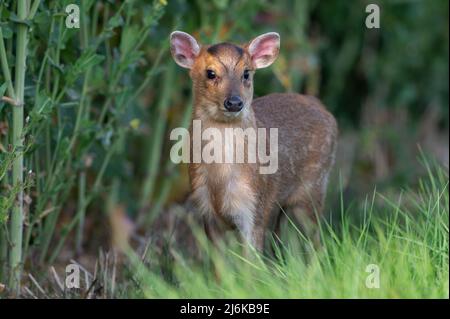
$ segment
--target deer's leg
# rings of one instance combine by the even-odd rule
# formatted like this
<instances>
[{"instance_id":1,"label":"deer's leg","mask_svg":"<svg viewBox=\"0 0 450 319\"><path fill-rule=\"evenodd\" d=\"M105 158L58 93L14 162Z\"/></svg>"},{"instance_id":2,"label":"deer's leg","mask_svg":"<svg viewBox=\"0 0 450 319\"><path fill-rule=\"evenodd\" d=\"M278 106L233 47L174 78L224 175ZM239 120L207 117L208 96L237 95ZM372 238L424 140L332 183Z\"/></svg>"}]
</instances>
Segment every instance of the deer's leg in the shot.
<instances>
[{"instance_id":1,"label":"deer's leg","mask_svg":"<svg viewBox=\"0 0 450 319\"><path fill-rule=\"evenodd\" d=\"M272 256L276 257L276 246L282 243L281 238L281 232L282 222L284 219L284 212L278 209L274 214L274 226L272 230L273 238L274 242L271 242L271 246L270 244Z\"/></svg>"},{"instance_id":2,"label":"deer's leg","mask_svg":"<svg viewBox=\"0 0 450 319\"><path fill-rule=\"evenodd\" d=\"M253 214L249 211L241 212L237 214L232 217L233 222L241 237L244 244L249 245L257 249L258 249L257 244L257 239L254 234L255 226L255 222Z\"/></svg>"},{"instance_id":3,"label":"deer's leg","mask_svg":"<svg viewBox=\"0 0 450 319\"><path fill-rule=\"evenodd\" d=\"M290 199L291 215L296 223L301 229L306 237L311 240L315 248L321 247L319 227L319 223L323 212L323 204L324 202L328 176L322 172L322 174L310 175L308 179L304 179L297 191Z\"/></svg>"},{"instance_id":4,"label":"deer's leg","mask_svg":"<svg viewBox=\"0 0 450 319\"><path fill-rule=\"evenodd\" d=\"M319 220L320 216L316 209L309 204L299 203L291 208L293 218L295 223L300 226L301 231L302 231L306 238L310 240L316 250L321 247L320 231L319 224Z\"/></svg>"},{"instance_id":5,"label":"deer's leg","mask_svg":"<svg viewBox=\"0 0 450 319\"><path fill-rule=\"evenodd\" d=\"M267 229L271 229L270 224L274 219L278 219L278 215L274 215L279 211L272 208L272 204L273 203L269 202L263 207L259 210L263 214L255 216L252 234L252 242L253 246L258 252L263 253L264 251L266 235Z\"/></svg>"},{"instance_id":6,"label":"deer's leg","mask_svg":"<svg viewBox=\"0 0 450 319\"><path fill-rule=\"evenodd\" d=\"M223 228L215 219L208 216L204 216L203 219L203 224L205 233L207 237L213 245L217 248L219 245L220 240L223 236L224 231Z\"/></svg>"},{"instance_id":7,"label":"deer's leg","mask_svg":"<svg viewBox=\"0 0 450 319\"><path fill-rule=\"evenodd\" d=\"M252 239L253 243L253 247L259 252L261 253L264 251L265 231L265 225L262 223L256 223L253 229Z\"/></svg>"},{"instance_id":8,"label":"deer's leg","mask_svg":"<svg viewBox=\"0 0 450 319\"><path fill-rule=\"evenodd\" d=\"M220 241L222 238L225 230L221 226L217 220L208 216L203 216L203 224L205 233L208 239L212 244L214 249L220 249ZM207 252L206 256L208 265L213 272L216 281L220 283L221 281L221 276L219 271L212 257L213 255L207 247Z\"/></svg>"},{"instance_id":9,"label":"deer's leg","mask_svg":"<svg viewBox=\"0 0 450 319\"><path fill-rule=\"evenodd\" d=\"M245 255L249 257L250 253L249 248L251 247L259 252L263 252L264 246L265 232L266 224L262 216L258 216L247 214L241 214L233 216L233 221L236 228L239 232L243 242L245 245Z\"/></svg>"},{"instance_id":10,"label":"deer's leg","mask_svg":"<svg viewBox=\"0 0 450 319\"><path fill-rule=\"evenodd\" d=\"M299 177L297 189L288 199L288 205L292 207L294 217L303 229L306 236L313 242L316 247L320 245L319 221L322 215L329 175L333 165L336 151L336 145L335 132L331 135L319 136L309 146L308 158L301 163L301 170L299 173Z\"/></svg>"}]
</instances>

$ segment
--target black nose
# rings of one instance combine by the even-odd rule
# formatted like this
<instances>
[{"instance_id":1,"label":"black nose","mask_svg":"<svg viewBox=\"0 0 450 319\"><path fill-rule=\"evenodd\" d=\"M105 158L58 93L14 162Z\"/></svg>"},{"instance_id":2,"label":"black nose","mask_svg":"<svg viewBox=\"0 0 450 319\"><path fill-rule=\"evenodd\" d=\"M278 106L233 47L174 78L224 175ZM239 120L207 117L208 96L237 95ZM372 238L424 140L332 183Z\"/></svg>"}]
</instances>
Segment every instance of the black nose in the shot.
<instances>
[{"instance_id":1,"label":"black nose","mask_svg":"<svg viewBox=\"0 0 450 319\"><path fill-rule=\"evenodd\" d=\"M226 99L224 102L225 109L230 112L238 112L242 109L243 105L243 102L239 96L231 96L231 97Z\"/></svg>"}]
</instances>

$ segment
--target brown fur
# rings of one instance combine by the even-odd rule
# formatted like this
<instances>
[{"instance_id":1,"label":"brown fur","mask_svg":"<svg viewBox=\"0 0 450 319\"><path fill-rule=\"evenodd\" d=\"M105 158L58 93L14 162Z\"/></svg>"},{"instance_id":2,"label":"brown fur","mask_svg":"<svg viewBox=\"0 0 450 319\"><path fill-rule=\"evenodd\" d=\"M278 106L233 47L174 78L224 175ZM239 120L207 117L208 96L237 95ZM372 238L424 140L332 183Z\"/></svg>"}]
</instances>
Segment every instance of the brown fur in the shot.
<instances>
[{"instance_id":1,"label":"brown fur","mask_svg":"<svg viewBox=\"0 0 450 319\"><path fill-rule=\"evenodd\" d=\"M326 189L328 176L333 164L336 150L337 126L335 119L316 98L297 94L272 94L253 100L253 81L254 69L247 45L240 47L231 44L223 43L218 45L202 47L191 68L190 75L193 82L194 102L193 119L202 120L202 129L213 127L223 130L227 127L278 128L278 171L271 175L262 175L258 173L259 163L232 164L204 163L190 164L189 170L193 196L205 216L207 233L214 240L223 230L237 228L246 240L259 250L263 250L266 229L275 228L273 224L280 220L278 205L290 208L298 220L314 226L322 210ZM229 95L239 95L244 103L244 108L239 116L231 117L224 114L223 102ZM205 78L206 69L214 70L218 79L210 80ZM250 71L250 78L247 82L241 78L245 69ZM251 229L246 225L251 221Z\"/></svg>"}]
</instances>

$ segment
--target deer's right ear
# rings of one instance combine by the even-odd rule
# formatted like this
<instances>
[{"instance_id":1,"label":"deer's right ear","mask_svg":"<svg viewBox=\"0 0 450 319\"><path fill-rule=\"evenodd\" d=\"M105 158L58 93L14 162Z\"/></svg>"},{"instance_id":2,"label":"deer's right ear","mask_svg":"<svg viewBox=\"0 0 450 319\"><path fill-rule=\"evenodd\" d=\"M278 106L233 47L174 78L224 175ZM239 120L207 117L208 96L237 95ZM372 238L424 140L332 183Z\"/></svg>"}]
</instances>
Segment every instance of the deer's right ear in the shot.
<instances>
[{"instance_id":1,"label":"deer's right ear","mask_svg":"<svg viewBox=\"0 0 450 319\"><path fill-rule=\"evenodd\" d=\"M195 59L200 52L200 47L196 40L192 36L187 33L180 31L173 31L170 36L170 45L171 53L176 63L181 66L188 69L192 68Z\"/></svg>"}]
</instances>

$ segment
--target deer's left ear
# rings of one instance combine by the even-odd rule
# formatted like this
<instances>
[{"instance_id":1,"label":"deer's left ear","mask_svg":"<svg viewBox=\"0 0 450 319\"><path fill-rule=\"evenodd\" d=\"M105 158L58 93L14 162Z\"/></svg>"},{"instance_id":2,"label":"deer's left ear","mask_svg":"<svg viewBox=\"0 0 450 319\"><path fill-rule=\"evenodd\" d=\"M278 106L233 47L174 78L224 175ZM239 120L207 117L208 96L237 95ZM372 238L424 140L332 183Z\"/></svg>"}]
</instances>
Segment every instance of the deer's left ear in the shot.
<instances>
[{"instance_id":1,"label":"deer's left ear","mask_svg":"<svg viewBox=\"0 0 450 319\"><path fill-rule=\"evenodd\" d=\"M255 68L264 68L270 66L276 59L278 55L280 47L280 37L278 33L274 32L269 32L271 33L266 33L257 37L250 42L248 46L248 51L254 64Z\"/></svg>"}]
</instances>

